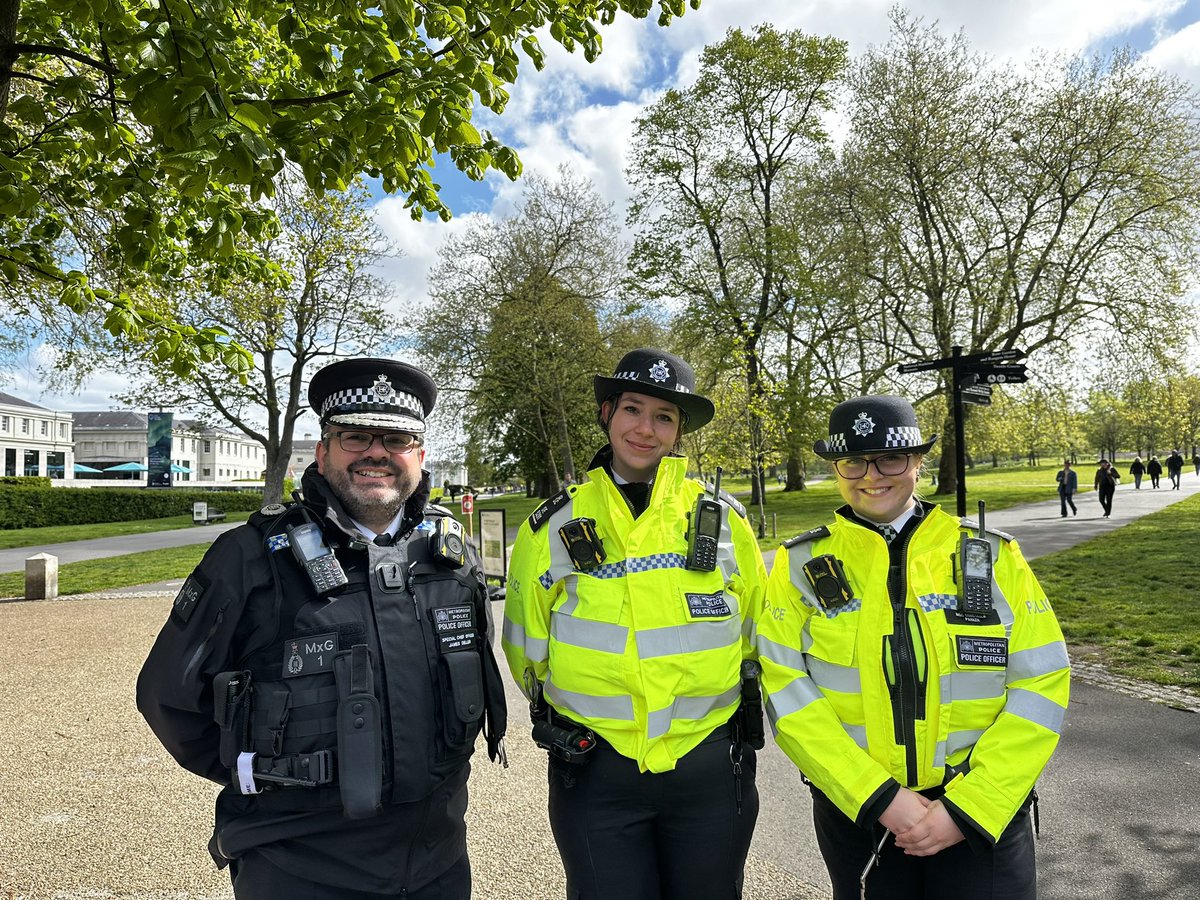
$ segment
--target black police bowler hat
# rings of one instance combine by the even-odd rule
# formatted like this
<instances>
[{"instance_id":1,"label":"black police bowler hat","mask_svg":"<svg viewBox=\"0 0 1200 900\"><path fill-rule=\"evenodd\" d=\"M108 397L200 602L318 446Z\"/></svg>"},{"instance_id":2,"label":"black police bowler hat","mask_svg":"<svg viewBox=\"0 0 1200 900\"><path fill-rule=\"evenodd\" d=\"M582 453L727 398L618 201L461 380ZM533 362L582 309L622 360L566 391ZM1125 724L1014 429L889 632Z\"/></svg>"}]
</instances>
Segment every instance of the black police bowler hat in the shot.
<instances>
[{"instance_id":1,"label":"black police bowler hat","mask_svg":"<svg viewBox=\"0 0 1200 900\"><path fill-rule=\"evenodd\" d=\"M936 434L927 441L923 441L913 406L904 398L891 395L868 395L845 401L835 406L830 415L828 440L817 440L812 448L819 457L832 460L871 453L883 453L894 451L922 454L926 453L938 439Z\"/></svg>"},{"instance_id":2,"label":"black police bowler hat","mask_svg":"<svg viewBox=\"0 0 1200 900\"><path fill-rule=\"evenodd\" d=\"M415 366L386 358L354 358L336 362L319 370L311 379L308 395L310 407L319 415L321 426L332 424L391 429L412 433L422 433L426 430L425 419L433 410L437 395L437 388L430 376Z\"/></svg>"},{"instance_id":3,"label":"black police bowler hat","mask_svg":"<svg viewBox=\"0 0 1200 900\"><path fill-rule=\"evenodd\" d=\"M676 355L653 348L639 348L629 352L620 360L612 377L594 376L594 389L598 406L612 396L625 391L639 393L665 400L678 406L684 414L683 432L695 431L710 422L715 412L714 406L708 398L694 393L696 381L694 371L688 363Z\"/></svg>"}]
</instances>

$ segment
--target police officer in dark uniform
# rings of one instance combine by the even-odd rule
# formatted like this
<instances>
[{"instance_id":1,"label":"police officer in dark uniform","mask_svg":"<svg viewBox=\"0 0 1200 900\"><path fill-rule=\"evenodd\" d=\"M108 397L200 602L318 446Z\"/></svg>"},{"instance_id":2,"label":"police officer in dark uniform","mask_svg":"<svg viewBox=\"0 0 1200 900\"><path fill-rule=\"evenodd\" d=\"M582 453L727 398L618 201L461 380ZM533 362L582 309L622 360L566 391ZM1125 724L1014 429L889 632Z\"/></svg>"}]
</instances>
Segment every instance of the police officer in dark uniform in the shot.
<instances>
[{"instance_id":1,"label":"police officer in dark uniform","mask_svg":"<svg viewBox=\"0 0 1200 900\"><path fill-rule=\"evenodd\" d=\"M471 895L464 819L470 756L482 729L491 759L502 758L505 714L502 683L491 647L491 617L483 575L473 548L447 510L427 505L429 474L422 470L425 418L434 406L437 388L424 371L390 359L352 359L319 370L310 384L309 400L322 425L315 461L302 476L303 500L266 507L242 526L220 536L185 583L138 679L137 705L160 741L182 766L224 786L217 799L216 825L209 849L218 866L229 866L236 898L377 898L460 900Z\"/></svg>"}]
</instances>

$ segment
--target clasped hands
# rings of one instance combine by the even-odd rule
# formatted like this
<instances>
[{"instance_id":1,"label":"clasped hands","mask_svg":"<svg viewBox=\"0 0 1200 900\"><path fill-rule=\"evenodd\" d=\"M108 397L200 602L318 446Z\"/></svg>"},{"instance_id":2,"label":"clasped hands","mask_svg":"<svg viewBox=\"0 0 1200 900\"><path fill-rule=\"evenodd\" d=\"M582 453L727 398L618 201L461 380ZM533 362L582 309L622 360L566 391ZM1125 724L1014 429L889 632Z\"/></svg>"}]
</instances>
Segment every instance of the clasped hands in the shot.
<instances>
[{"instance_id":1,"label":"clasped hands","mask_svg":"<svg viewBox=\"0 0 1200 900\"><path fill-rule=\"evenodd\" d=\"M940 800L932 801L913 791L902 787L878 821L894 834L896 845L908 855L919 856L930 856L963 840L963 834Z\"/></svg>"}]
</instances>

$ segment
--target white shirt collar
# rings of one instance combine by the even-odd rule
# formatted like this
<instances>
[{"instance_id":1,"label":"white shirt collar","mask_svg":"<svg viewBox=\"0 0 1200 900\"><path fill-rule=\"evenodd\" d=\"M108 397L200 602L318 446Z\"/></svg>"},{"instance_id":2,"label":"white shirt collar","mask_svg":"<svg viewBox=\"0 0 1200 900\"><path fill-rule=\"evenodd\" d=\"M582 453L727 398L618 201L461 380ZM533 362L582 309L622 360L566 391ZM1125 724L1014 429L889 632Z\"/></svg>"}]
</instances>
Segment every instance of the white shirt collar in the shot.
<instances>
[{"instance_id":1,"label":"white shirt collar","mask_svg":"<svg viewBox=\"0 0 1200 900\"><path fill-rule=\"evenodd\" d=\"M364 525L356 519L351 516L351 521L362 534L372 541L381 534L386 534L392 537L396 536L403 512L403 508L393 518L386 528L378 534Z\"/></svg>"}]
</instances>

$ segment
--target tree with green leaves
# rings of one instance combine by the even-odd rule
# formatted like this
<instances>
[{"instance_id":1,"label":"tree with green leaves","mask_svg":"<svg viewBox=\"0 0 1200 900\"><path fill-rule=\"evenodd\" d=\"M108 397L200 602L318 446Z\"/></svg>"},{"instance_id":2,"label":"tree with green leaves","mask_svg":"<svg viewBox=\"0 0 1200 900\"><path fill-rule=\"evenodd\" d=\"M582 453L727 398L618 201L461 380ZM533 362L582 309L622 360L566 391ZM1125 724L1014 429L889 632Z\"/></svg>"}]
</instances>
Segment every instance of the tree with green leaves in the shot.
<instances>
[{"instance_id":1,"label":"tree with green leaves","mask_svg":"<svg viewBox=\"0 0 1200 900\"><path fill-rule=\"evenodd\" d=\"M459 4L439 0L342 3L209 0L0 0L0 286L11 300L27 297L33 284L49 285L62 308L77 314L100 306L105 329L143 347L156 361L180 371L216 359L244 375L252 360L223 334L175 321L153 297L156 283L191 276L207 281L273 276L269 263L247 251L245 242L267 240L278 223L262 199L272 197L289 161L316 192L347 189L358 174L379 178L385 191L404 195L414 214L450 215L430 171L439 155L476 180L492 169L516 178L521 166L513 150L472 124L475 103L502 114L523 58L539 69L545 60L539 33L593 61L602 49L600 29L622 13L645 18L654 0L488 0ZM685 0L657 0L660 26L685 13Z\"/></svg>"},{"instance_id":2,"label":"tree with green leaves","mask_svg":"<svg viewBox=\"0 0 1200 900\"><path fill-rule=\"evenodd\" d=\"M1179 80L1138 63L1131 54L1041 61L1024 73L1000 67L972 52L961 35L948 37L897 8L890 43L867 52L851 74L850 132L841 157L838 203L859 234L857 262L885 299L879 309L902 360L949 356L954 344L973 352L1023 348L1033 361L1089 344L1104 352L1107 344L1135 347L1146 357L1164 359L1187 332L1155 327L1151 319L1127 312L1180 296L1197 256L1195 220L1200 208L1200 134L1195 93ZM955 492L953 424L946 420L938 493ZM937 389L948 396L953 387L947 369Z\"/></svg>"},{"instance_id":3,"label":"tree with green leaves","mask_svg":"<svg viewBox=\"0 0 1200 900\"><path fill-rule=\"evenodd\" d=\"M592 375L610 370L625 342L642 328L633 308L621 302L619 287L626 257L611 207L599 198L593 186L564 170L555 181L532 177L516 215L498 222L480 222L442 246L431 280L431 300L418 340L418 349L445 388L441 407L464 420L472 444L486 446L489 459L506 476L511 467L541 496L557 490L564 475L580 476L596 437Z\"/></svg>"},{"instance_id":4,"label":"tree with green leaves","mask_svg":"<svg viewBox=\"0 0 1200 900\"><path fill-rule=\"evenodd\" d=\"M170 312L173 319L195 329L212 328L238 334L243 346L253 354L251 368L240 383L218 364L200 365L182 377L130 353L125 363L136 383L118 399L139 406L206 410L206 419L238 430L264 447L266 462L264 502L280 502L293 446L295 423L307 411L307 374L334 358L385 350L400 326L386 310L387 288L373 272L376 263L390 251L369 210L369 196L363 184L354 182L348 190L318 195L303 184L285 181L277 185L275 200L281 231L252 250L288 276L286 281L272 286L253 279L225 281L217 292L196 283L180 291Z\"/></svg>"},{"instance_id":5,"label":"tree with green leaves","mask_svg":"<svg viewBox=\"0 0 1200 900\"><path fill-rule=\"evenodd\" d=\"M781 214L789 180L828 143L821 116L833 107L833 93L846 62L846 43L762 25L750 33L733 28L721 42L704 48L697 82L687 90L669 90L638 119L628 176L636 191L629 219L639 230L632 266L640 287L651 297L681 302L680 328L694 335L706 334L726 347L725 358L738 357L747 388L755 504L762 501L762 472L768 448L760 411L766 404L770 379L764 363L765 338L791 306L796 275L783 264L783 246L788 240L788 230Z\"/></svg>"}]
</instances>

